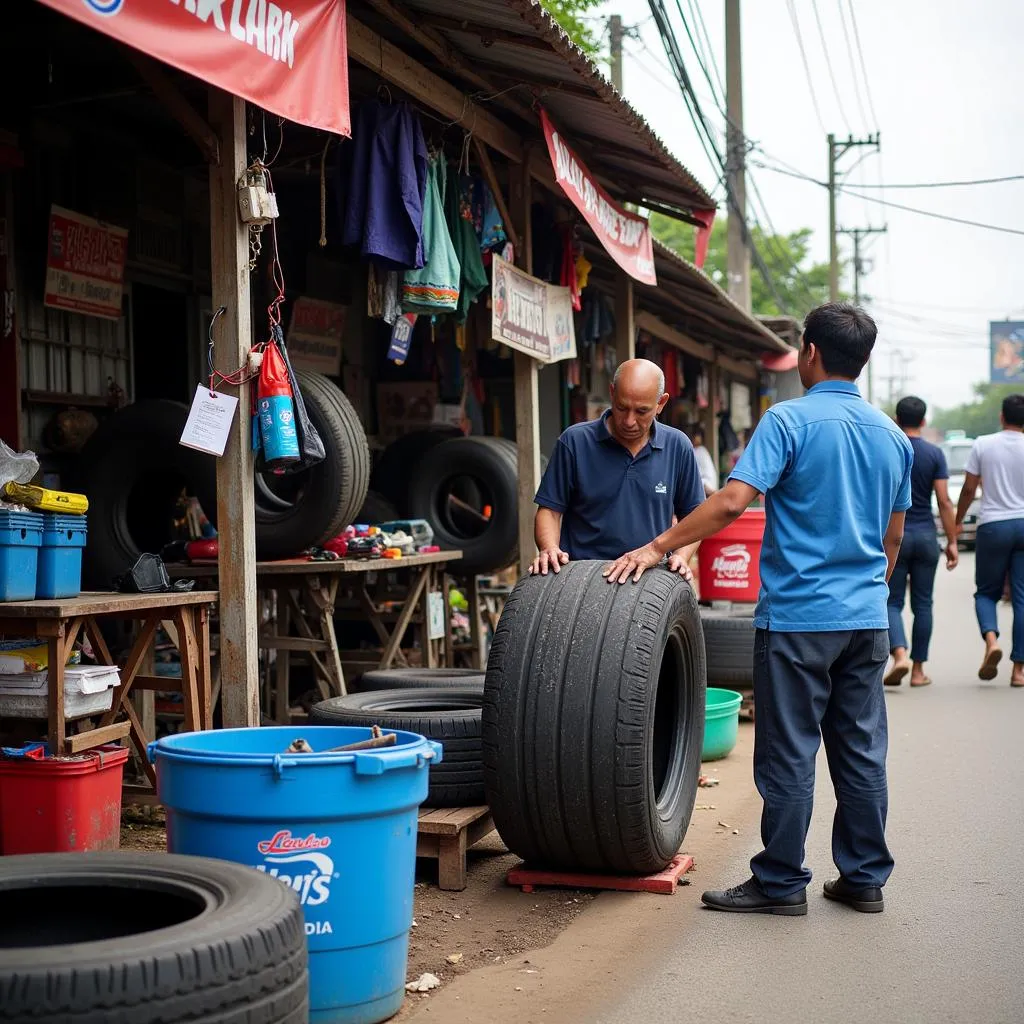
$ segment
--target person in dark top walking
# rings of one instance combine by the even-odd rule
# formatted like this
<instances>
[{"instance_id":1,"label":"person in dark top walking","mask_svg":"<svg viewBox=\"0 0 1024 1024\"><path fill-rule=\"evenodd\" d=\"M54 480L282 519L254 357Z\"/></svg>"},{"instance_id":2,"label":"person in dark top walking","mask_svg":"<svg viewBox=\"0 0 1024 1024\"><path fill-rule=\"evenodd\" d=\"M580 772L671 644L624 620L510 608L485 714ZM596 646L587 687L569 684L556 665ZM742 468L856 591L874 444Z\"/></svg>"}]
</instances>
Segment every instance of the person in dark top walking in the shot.
<instances>
[{"instance_id":1,"label":"person in dark top walking","mask_svg":"<svg viewBox=\"0 0 1024 1024\"><path fill-rule=\"evenodd\" d=\"M896 405L896 422L908 437L913 448L914 461L911 473L912 504L906 515L904 538L889 584L888 612L890 648L894 663L884 678L885 685L896 686L910 673L910 686L926 686L932 681L925 673L933 622L932 615L934 579L939 560L939 547L931 505L933 490L947 541L945 552L947 570L953 570L958 563L954 508L948 494L948 470L943 450L920 437L927 410L925 401L915 396L906 396ZM902 616L908 581L910 588L910 603L913 616L912 643L909 656Z\"/></svg>"}]
</instances>

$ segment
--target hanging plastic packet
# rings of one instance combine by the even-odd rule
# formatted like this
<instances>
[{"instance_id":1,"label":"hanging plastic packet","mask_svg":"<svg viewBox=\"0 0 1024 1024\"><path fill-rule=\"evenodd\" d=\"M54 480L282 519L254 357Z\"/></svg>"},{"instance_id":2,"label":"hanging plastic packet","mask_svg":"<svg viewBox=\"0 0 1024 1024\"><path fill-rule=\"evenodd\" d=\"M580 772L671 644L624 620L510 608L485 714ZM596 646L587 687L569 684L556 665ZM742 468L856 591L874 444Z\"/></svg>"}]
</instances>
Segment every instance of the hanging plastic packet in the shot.
<instances>
[{"instance_id":1,"label":"hanging plastic packet","mask_svg":"<svg viewBox=\"0 0 1024 1024\"><path fill-rule=\"evenodd\" d=\"M298 381L290 360L282 329L279 324L274 326L272 336L284 361L292 390L295 412L295 417L300 455L298 464L287 467L286 472L303 470L324 460L326 456L323 442L308 414Z\"/></svg>"},{"instance_id":2,"label":"hanging plastic packet","mask_svg":"<svg viewBox=\"0 0 1024 1024\"><path fill-rule=\"evenodd\" d=\"M264 350L257 387L257 412L259 423L259 437L263 453L263 462L268 469L282 469L300 460L300 451L297 432L293 392L286 364L273 337Z\"/></svg>"}]
</instances>

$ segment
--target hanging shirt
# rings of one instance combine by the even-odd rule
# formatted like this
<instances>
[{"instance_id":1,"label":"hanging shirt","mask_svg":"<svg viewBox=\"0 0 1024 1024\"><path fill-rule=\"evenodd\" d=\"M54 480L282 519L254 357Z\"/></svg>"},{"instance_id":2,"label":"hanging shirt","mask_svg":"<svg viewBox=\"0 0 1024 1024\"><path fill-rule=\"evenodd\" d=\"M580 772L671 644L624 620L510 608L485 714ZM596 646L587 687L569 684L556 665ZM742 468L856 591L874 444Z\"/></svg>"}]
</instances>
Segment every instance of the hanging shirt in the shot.
<instances>
[{"instance_id":1,"label":"hanging shirt","mask_svg":"<svg viewBox=\"0 0 1024 1024\"><path fill-rule=\"evenodd\" d=\"M408 271L404 276L402 291L402 309L406 312L429 313L452 312L458 307L460 267L444 215L444 193L446 189L446 165L442 155L429 161L427 185L423 218L423 233L426 261L422 268Z\"/></svg>"},{"instance_id":2,"label":"hanging shirt","mask_svg":"<svg viewBox=\"0 0 1024 1024\"><path fill-rule=\"evenodd\" d=\"M460 266L459 291L456 313L456 321L463 324L467 318L469 309L489 283L482 259L479 242L473 220L471 191L472 184L469 178L458 175L449 183L445 200L446 219L455 254Z\"/></svg>"},{"instance_id":3,"label":"hanging shirt","mask_svg":"<svg viewBox=\"0 0 1024 1024\"><path fill-rule=\"evenodd\" d=\"M362 255L375 260L382 269L402 270L422 267L424 263L423 212L427 179L428 153L418 117L407 103L383 104L371 99L360 104L353 116L353 143L345 148L341 166L344 199L342 245L358 246Z\"/></svg>"}]
</instances>

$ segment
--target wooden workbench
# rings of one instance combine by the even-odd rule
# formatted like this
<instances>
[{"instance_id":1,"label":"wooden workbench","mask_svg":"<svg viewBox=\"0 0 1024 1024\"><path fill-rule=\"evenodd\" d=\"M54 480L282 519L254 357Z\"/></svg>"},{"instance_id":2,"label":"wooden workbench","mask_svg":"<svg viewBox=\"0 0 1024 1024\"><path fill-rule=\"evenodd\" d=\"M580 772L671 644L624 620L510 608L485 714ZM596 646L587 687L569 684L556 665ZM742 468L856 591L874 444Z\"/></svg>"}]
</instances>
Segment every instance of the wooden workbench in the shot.
<instances>
[{"instance_id":1,"label":"wooden workbench","mask_svg":"<svg viewBox=\"0 0 1024 1024\"><path fill-rule=\"evenodd\" d=\"M0 637L37 637L48 642L48 742L54 754L73 754L130 736L150 781L155 785L155 774L145 753L149 739L130 699L132 691L181 692L187 730L209 729L212 725L209 618L210 605L218 599L215 591L146 594L84 593L76 598L0 603ZM101 618L138 620L141 624L120 674L120 682L114 693L111 710L103 715L97 727L68 736L64 712L64 670L75 644L82 634L88 638L98 664L116 665L98 625ZM181 658L181 678L140 675L160 623L172 623Z\"/></svg>"},{"instance_id":2,"label":"wooden workbench","mask_svg":"<svg viewBox=\"0 0 1024 1024\"><path fill-rule=\"evenodd\" d=\"M425 627L428 617L429 594L440 586L443 597L445 637L428 640L426 627L423 631L423 663L427 668L453 664L454 653L451 645L449 588L446 584L447 564L460 560L462 551L448 550L425 554L415 554L396 559L343 558L333 561L289 560L257 563L257 584L260 591L277 593L277 631L262 630L259 639L260 648L278 651L274 688L274 716L278 722L290 723L288 694L291 652L302 652L310 658L322 700L348 692L334 625L335 606L343 579L359 583L352 588L358 605L381 641L381 658L371 667L380 668L409 664L400 647L418 607ZM395 623L390 624L382 602L375 601L368 588L373 574L409 572L411 577ZM217 579L217 565L168 565L169 575L213 582Z\"/></svg>"}]
</instances>

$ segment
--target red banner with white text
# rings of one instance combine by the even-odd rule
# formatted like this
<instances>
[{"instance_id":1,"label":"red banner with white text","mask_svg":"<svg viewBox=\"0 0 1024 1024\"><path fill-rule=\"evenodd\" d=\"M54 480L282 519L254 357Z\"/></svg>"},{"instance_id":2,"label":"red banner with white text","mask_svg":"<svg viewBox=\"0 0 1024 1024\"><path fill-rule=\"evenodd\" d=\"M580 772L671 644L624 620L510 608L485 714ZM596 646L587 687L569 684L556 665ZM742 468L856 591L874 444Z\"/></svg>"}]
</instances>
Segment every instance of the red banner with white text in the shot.
<instances>
[{"instance_id":1,"label":"red banner with white text","mask_svg":"<svg viewBox=\"0 0 1024 1024\"><path fill-rule=\"evenodd\" d=\"M608 253L627 274L645 284L656 285L652 237L647 219L624 209L606 192L553 126L545 110L540 108L540 117L556 180L593 230Z\"/></svg>"},{"instance_id":2,"label":"red banner with white text","mask_svg":"<svg viewBox=\"0 0 1024 1024\"><path fill-rule=\"evenodd\" d=\"M347 59L345 0L114 0L39 0L46 5L125 44L289 120L345 136L351 135Z\"/></svg>"}]
</instances>

